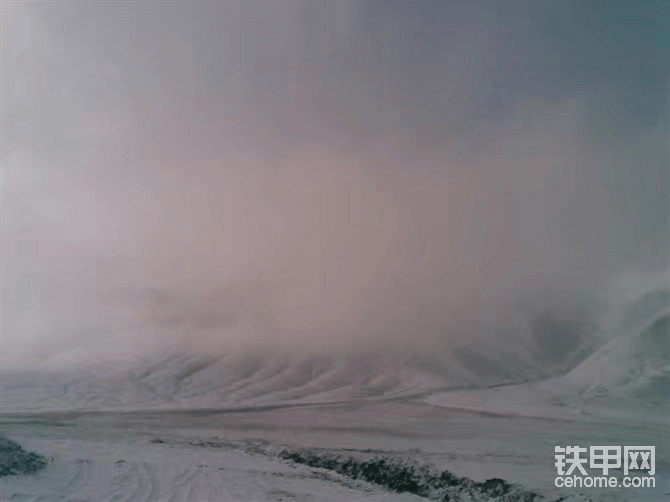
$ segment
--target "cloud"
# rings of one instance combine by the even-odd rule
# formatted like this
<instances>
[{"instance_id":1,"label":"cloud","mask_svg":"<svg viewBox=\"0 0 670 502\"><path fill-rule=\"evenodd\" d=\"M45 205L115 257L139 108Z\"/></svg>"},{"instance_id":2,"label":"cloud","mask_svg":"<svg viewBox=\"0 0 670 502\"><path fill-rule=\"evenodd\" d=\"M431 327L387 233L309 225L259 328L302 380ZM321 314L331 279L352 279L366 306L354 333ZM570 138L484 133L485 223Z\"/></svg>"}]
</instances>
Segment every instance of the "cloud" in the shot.
<instances>
[{"instance_id":1,"label":"cloud","mask_svg":"<svg viewBox=\"0 0 670 502\"><path fill-rule=\"evenodd\" d=\"M661 103L668 91L655 86L633 89L624 75L584 65L576 54L566 60L587 75L586 84L568 77L552 82L558 35L540 26L540 34L519 30L517 16L486 6L414 7L372 2L295 2L158 3L68 3L68 8L16 6L5 21L3 112L7 126L3 148L3 351L49 353L76 347L102 352L131 352L176 344L204 348L246 345L333 350L385 345L432 347L464 336L485 320L510 320L522 305L532 305L533 314L557 313L570 317L602 296L612 276L635 262L663 264L664 214L667 204L668 128L636 112L640 107L601 109L609 100L593 94L605 81L611 98L633 90ZM656 84L668 75L650 75Z\"/></svg>"}]
</instances>

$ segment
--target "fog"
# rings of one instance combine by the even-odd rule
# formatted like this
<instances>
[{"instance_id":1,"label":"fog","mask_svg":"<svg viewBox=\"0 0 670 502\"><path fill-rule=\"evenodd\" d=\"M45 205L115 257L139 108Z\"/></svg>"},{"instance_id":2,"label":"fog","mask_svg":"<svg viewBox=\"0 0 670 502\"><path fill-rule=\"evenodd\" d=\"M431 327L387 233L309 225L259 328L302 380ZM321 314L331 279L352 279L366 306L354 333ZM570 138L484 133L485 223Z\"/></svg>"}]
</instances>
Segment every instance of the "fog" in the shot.
<instances>
[{"instance_id":1,"label":"fog","mask_svg":"<svg viewBox=\"0 0 670 502\"><path fill-rule=\"evenodd\" d=\"M173 346L192 349L355 350L389 346L440 349L491 324L513 337L518 323L538 315L593 316L606 308L612 283L624 274L664 275L669 260L670 116L670 6L663 2L411 2L347 0L99 2L59 1L2 5L2 356L15 362L80 350L88 354L136 354Z\"/></svg>"}]
</instances>

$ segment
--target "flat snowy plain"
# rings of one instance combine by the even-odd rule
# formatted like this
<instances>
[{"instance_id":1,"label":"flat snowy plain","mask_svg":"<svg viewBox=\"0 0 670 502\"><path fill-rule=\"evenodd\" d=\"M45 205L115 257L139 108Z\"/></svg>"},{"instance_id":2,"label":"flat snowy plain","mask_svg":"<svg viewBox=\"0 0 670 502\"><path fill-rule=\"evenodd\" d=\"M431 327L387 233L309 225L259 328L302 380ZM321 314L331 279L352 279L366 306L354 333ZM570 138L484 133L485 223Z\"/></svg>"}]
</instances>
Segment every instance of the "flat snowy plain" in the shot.
<instances>
[{"instance_id":1,"label":"flat snowy plain","mask_svg":"<svg viewBox=\"0 0 670 502\"><path fill-rule=\"evenodd\" d=\"M370 457L381 454L411 458L478 480L499 477L546 496L550 500L569 494L579 500L666 500L668 489L667 423L638 423L591 417L548 419L459 410L427 404L420 399L404 399L369 404L351 403L257 410L172 412L52 413L4 416L0 422L0 430L29 449L54 458L46 469L33 476L8 476L0 480L0 499L34 501L202 501L324 500L422 500L417 496L393 494L373 485L350 479L324 470L282 462L265 453L280 445L301 446ZM655 444L657 448L657 489L603 491L554 488L553 446L599 444Z\"/></svg>"}]
</instances>

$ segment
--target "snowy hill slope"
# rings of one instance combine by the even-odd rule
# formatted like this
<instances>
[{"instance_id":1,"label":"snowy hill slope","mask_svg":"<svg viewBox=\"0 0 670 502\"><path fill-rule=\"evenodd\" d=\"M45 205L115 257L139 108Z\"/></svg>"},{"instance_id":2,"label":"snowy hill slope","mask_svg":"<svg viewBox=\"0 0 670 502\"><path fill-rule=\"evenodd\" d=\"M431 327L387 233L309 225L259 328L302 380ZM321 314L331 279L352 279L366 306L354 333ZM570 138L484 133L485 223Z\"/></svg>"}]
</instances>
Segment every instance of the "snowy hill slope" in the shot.
<instances>
[{"instance_id":1,"label":"snowy hill slope","mask_svg":"<svg viewBox=\"0 0 670 502\"><path fill-rule=\"evenodd\" d=\"M592 414L630 419L658 420L667 424L667 413L670 408L670 290L661 287L645 292L620 305L603 326L609 338L584 358L586 347L575 351L575 356L583 359L569 371L549 378L532 381L518 385L492 386L486 389L469 389L453 392L437 392L427 397L427 402L436 405L508 414L550 417Z\"/></svg>"},{"instance_id":2,"label":"snowy hill slope","mask_svg":"<svg viewBox=\"0 0 670 502\"><path fill-rule=\"evenodd\" d=\"M92 354L80 353L70 355L71 360L61 357L60 362L67 361L68 370L15 373L0 379L0 407L4 410L139 408L263 406L281 403L320 403L334 401L386 398L421 394L441 390L484 387L497 384L519 383L548 377L556 373L584 350L582 341L553 366L537 356L537 347L532 345L521 346L508 343L503 337L472 338L466 343L432 353L405 353L389 350L288 356L268 353L208 354L191 354L177 353L145 356L115 362L96 360ZM592 343L590 336L583 338Z\"/></svg>"},{"instance_id":3,"label":"snowy hill slope","mask_svg":"<svg viewBox=\"0 0 670 502\"><path fill-rule=\"evenodd\" d=\"M410 394L451 385L456 386L471 385L483 381L478 375L463 366L435 358L422 358L391 354L358 353L343 355L334 354L293 357L268 354L249 354L218 356L184 354L146 357L114 367L94 368L87 367L64 372L16 375L3 379L0 395L0 406L4 409L94 409L124 407L138 408L155 407L204 407L266 405L280 403L321 402L386 397Z\"/></svg>"},{"instance_id":4,"label":"snowy hill slope","mask_svg":"<svg viewBox=\"0 0 670 502\"><path fill-rule=\"evenodd\" d=\"M562 380L569 387L576 388L578 393L587 397L609 396L618 397L626 396L650 399L661 399L668 400L670 396L670 290L660 289L646 293L637 299L624 310L616 337L567 374Z\"/></svg>"},{"instance_id":5,"label":"snowy hill slope","mask_svg":"<svg viewBox=\"0 0 670 502\"><path fill-rule=\"evenodd\" d=\"M91 409L198 408L264 406L279 404L299 404L368 399L382 399L541 381L562 375L574 368L571 378L574 386L591 381L585 368L591 367L603 343L603 331L591 321L576 316L538 315L530 320L521 318L516 330L505 332L496 324L466 328L456 337L432 351L406 351L386 349L336 353L332 352L287 355L268 352L188 353L181 351L137 355L108 360L80 347L52 357L53 368L0 373L0 409L5 411ZM638 317L645 318L647 301L642 303Z\"/></svg>"}]
</instances>

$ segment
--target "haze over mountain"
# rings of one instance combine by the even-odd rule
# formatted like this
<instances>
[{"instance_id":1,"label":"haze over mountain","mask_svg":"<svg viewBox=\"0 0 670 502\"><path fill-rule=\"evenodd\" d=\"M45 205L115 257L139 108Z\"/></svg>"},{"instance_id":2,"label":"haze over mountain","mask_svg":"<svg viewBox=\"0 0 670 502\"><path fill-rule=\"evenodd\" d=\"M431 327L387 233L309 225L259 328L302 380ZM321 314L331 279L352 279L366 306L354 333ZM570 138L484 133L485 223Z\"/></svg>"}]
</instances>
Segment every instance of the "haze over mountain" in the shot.
<instances>
[{"instance_id":1,"label":"haze over mountain","mask_svg":"<svg viewBox=\"0 0 670 502\"><path fill-rule=\"evenodd\" d=\"M520 378L543 367L568 370L574 350L603 336L596 322L608 309L611 280L630 270L668 277L669 116L668 9L662 3L534 2L452 2L292 1L97 3L93 1L3 5L2 293L2 367L113 357L130 360L159 353L272 353L281 358L335 353L414 352L473 368L482 357L481 370Z\"/></svg>"}]
</instances>

